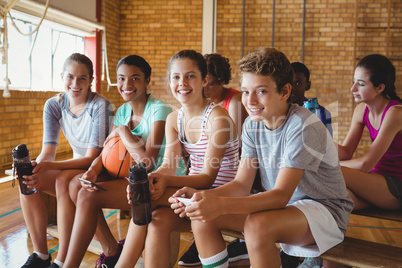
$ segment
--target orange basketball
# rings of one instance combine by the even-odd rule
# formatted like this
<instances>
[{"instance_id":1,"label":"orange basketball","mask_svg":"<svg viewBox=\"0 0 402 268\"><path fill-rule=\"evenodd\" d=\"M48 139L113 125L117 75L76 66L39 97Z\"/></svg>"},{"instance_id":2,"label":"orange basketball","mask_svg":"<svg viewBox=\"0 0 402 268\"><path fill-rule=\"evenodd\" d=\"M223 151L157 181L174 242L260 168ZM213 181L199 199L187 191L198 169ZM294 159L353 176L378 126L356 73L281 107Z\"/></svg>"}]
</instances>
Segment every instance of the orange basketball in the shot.
<instances>
[{"instance_id":1,"label":"orange basketball","mask_svg":"<svg viewBox=\"0 0 402 268\"><path fill-rule=\"evenodd\" d=\"M136 163L134 161L131 157L120 137L116 136L107 141L102 151L102 162L108 173L115 178L120 178L129 177L129 168Z\"/></svg>"}]
</instances>

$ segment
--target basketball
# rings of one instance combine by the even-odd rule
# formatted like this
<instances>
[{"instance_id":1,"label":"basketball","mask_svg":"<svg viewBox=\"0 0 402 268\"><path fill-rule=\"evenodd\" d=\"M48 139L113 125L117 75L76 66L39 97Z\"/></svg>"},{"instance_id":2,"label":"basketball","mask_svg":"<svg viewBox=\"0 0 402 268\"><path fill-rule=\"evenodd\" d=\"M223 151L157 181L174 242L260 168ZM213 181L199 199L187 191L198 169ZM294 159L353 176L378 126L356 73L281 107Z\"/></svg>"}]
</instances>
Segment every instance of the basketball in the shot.
<instances>
[{"instance_id":1,"label":"basketball","mask_svg":"<svg viewBox=\"0 0 402 268\"><path fill-rule=\"evenodd\" d=\"M116 136L108 140L104 147L102 151L102 161L103 165L109 174L116 179L119 178L129 177L129 168L136 163L134 161L131 157L129 153L125 147L123 142L120 137Z\"/></svg>"}]
</instances>

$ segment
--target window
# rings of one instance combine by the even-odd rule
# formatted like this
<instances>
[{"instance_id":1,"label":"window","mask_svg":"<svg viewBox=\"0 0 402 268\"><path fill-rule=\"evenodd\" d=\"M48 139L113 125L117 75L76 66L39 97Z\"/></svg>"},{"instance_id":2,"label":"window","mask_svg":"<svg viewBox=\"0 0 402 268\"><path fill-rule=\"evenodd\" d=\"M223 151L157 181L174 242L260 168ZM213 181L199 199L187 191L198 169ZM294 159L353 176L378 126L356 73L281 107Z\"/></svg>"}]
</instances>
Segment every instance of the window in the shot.
<instances>
[{"instance_id":1,"label":"window","mask_svg":"<svg viewBox=\"0 0 402 268\"><path fill-rule=\"evenodd\" d=\"M8 49L8 72L11 83L9 89L25 89L37 91L62 91L61 75L60 76L65 59L72 53L77 52L84 54L85 45L85 37L90 34L75 29L45 20L41 25L38 31L32 35L28 36L21 35L12 24L11 19L7 17L9 51ZM26 34L32 32L37 26L39 22L38 18L16 11L12 11L11 13L15 23L22 33ZM0 88L5 88L5 83L4 79L6 68L5 64L0 64Z\"/></svg>"}]
</instances>

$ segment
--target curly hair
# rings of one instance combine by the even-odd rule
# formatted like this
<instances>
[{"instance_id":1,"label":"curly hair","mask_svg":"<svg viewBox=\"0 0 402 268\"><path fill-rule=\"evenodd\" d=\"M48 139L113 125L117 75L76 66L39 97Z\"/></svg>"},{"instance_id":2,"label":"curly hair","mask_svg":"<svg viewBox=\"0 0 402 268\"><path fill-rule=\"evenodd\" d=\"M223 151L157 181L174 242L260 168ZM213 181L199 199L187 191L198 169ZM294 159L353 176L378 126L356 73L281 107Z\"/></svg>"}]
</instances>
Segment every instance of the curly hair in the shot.
<instances>
[{"instance_id":1,"label":"curly hair","mask_svg":"<svg viewBox=\"0 0 402 268\"><path fill-rule=\"evenodd\" d=\"M251 52L238 61L238 65L241 73L249 73L266 76L271 76L277 85L277 89L278 93L281 93L283 87L287 84L292 84L293 80L293 70L289 60L285 55L285 54L274 48L261 47L258 50Z\"/></svg>"},{"instance_id":2,"label":"curly hair","mask_svg":"<svg viewBox=\"0 0 402 268\"><path fill-rule=\"evenodd\" d=\"M229 61L229 59L220 55L221 54L213 53L211 54L205 54L204 57L205 61L206 59L208 74L210 74L211 75L223 85L224 85L228 84L231 79L231 69Z\"/></svg>"}]
</instances>

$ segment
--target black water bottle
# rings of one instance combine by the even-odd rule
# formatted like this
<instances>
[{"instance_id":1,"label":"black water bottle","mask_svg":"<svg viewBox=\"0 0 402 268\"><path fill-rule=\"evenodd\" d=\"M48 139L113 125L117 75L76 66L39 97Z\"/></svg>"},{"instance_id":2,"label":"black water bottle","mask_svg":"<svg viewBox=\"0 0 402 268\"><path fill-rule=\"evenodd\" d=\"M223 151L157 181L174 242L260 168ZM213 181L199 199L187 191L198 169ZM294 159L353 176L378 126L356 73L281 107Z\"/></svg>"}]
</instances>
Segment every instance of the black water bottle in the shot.
<instances>
[{"instance_id":1,"label":"black water bottle","mask_svg":"<svg viewBox=\"0 0 402 268\"><path fill-rule=\"evenodd\" d=\"M151 203L149 187L149 182L146 167L144 163L140 162L130 167L129 172L129 182L131 194L131 205L132 217L134 224L139 225L146 225L150 223L152 219L151 210Z\"/></svg>"},{"instance_id":2,"label":"black water bottle","mask_svg":"<svg viewBox=\"0 0 402 268\"><path fill-rule=\"evenodd\" d=\"M26 144L20 144L13 149L14 172L15 174L15 169L17 170L20 189L21 193L25 195L30 195L36 193L36 189L32 188L28 188L26 184L22 183L25 179L22 177L25 175L32 175L33 165L32 167L29 151L27 148Z\"/></svg>"}]
</instances>

